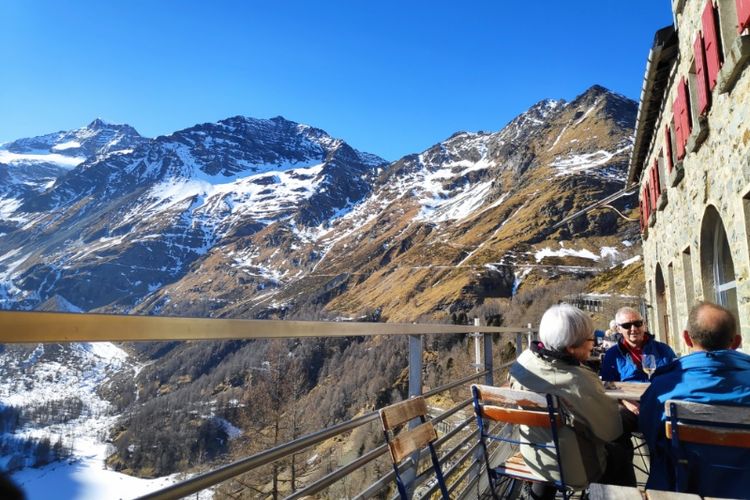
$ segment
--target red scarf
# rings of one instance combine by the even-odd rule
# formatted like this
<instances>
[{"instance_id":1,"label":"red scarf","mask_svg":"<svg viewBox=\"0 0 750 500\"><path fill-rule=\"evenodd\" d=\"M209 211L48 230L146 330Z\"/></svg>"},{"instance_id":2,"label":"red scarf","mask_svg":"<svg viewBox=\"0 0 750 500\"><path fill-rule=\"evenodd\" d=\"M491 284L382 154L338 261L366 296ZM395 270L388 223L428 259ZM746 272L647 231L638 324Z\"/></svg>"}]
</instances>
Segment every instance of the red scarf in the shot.
<instances>
[{"instance_id":1,"label":"red scarf","mask_svg":"<svg viewBox=\"0 0 750 500\"><path fill-rule=\"evenodd\" d=\"M631 358L636 365L640 369L642 365L642 359L643 349L638 347L631 347L627 342L623 341L622 344L628 352L630 354Z\"/></svg>"}]
</instances>

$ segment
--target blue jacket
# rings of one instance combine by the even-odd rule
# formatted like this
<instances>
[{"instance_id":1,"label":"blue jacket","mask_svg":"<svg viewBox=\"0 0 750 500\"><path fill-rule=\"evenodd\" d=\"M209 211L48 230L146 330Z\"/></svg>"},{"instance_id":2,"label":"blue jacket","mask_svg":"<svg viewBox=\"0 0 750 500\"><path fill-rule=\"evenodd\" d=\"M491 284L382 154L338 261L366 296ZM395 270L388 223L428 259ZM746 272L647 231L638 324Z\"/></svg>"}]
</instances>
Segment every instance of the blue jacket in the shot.
<instances>
[{"instance_id":1,"label":"blue jacket","mask_svg":"<svg viewBox=\"0 0 750 500\"><path fill-rule=\"evenodd\" d=\"M642 382L648 381L648 377L644 371L633 362L632 358L620 340L620 342L606 351L600 370L600 375L603 381L619 381ZM643 354L650 354L655 356L657 364L657 368L668 365L676 356L673 350L666 344L655 340L653 336L647 333L645 342L643 346Z\"/></svg>"},{"instance_id":2,"label":"blue jacket","mask_svg":"<svg viewBox=\"0 0 750 500\"><path fill-rule=\"evenodd\" d=\"M670 399L738 406L750 406L750 356L733 350L721 350L710 352L697 352L678 359L666 367L657 369L650 385L641 398L639 424L649 448L651 463L647 489L675 490L674 463L670 442L666 439L664 403ZM750 490L750 449L689 444L692 453L688 457L688 491L703 496L730 498L747 498ZM722 469L721 464L735 466L734 470ZM744 467L744 471L736 471L737 466Z\"/></svg>"}]
</instances>

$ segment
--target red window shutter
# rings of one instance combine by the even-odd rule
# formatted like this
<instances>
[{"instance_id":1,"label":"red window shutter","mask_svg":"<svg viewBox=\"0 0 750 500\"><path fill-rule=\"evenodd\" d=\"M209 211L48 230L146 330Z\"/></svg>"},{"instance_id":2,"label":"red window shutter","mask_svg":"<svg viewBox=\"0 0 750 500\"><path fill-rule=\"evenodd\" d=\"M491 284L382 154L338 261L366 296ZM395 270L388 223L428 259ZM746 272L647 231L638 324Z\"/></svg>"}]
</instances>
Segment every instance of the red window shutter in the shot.
<instances>
[{"instance_id":1,"label":"red window shutter","mask_svg":"<svg viewBox=\"0 0 750 500\"><path fill-rule=\"evenodd\" d=\"M646 226L645 216L644 205L644 201L642 197L639 202L640 210L640 226L641 232L643 232Z\"/></svg>"},{"instance_id":2,"label":"red window shutter","mask_svg":"<svg viewBox=\"0 0 750 500\"><path fill-rule=\"evenodd\" d=\"M736 8L738 20L738 32L740 33L750 26L750 0L736 0Z\"/></svg>"},{"instance_id":3,"label":"red window shutter","mask_svg":"<svg viewBox=\"0 0 750 500\"><path fill-rule=\"evenodd\" d=\"M676 157L678 161L682 160L685 155L685 143L683 140L682 111L681 112L682 102L678 95L678 97L673 104L673 118L675 135L676 153Z\"/></svg>"},{"instance_id":4,"label":"red window shutter","mask_svg":"<svg viewBox=\"0 0 750 500\"><path fill-rule=\"evenodd\" d=\"M645 219L647 223L650 216L650 189L649 184L650 183L646 182L643 189L642 196L645 212Z\"/></svg>"},{"instance_id":5,"label":"red window shutter","mask_svg":"<svg viewBox=\"0 0 750 500\"><path fill-rule=\"evenodd\" d=\"M712 91L716 85L717 77L722 61L720 47L720 41L718 34L716 20L716 12L713 4L713 0L708 0L702 16L702 29L705 52L706 56L707 78L709 86L709 90Z\"/></svg>"},{"instance_id":6,"label":"red window shutter","mask_svg":"<svg viewBox=\"0 0 750 500\"><path fill-rule=\"evenodd\" d=\"M653 166L653 180L655 187L656 194L657 198L661 195L662 191L660 180L659 170L658 163L658 159L655 159Z\"/></svg>"},{"instance_id":7,"label":"red window shutter","mask_svg":"<svg viewBox=\"0 0 750 500\"><path fill-rule=\"evenodd\" d=\"M697 97L698 105L697 114L701 116L705 115L709 108L709 104L710 94L708 90L708 86L706 76L706 61L705 50L702 35L699 31L694 42L695 69ZM750 4L750 0L746 1Z\"/></svg>"},{"instance_id":8,"label":"red window shutter","mask_svg":"<svg viewBox=\"0 0 750 500\"><path fill-rule=\"evenodd\" d=\"M652 167L649 172L651 190L651 203L652 209L655 209L657 205L658 194L657 189L657 184L655 176L655 172Z\"/></svg>"},{"instance_id":9,"label":"red window shutter","mask_svg":"<svg viewBox=\"0 0 750 500\"><path fill-rule=\"evenodd\" d=\"M671 173L673 166L672 152L671 137L671 133L670 126L667 124L665 127L665 161L669 172Z\"/></svg>"},{"instance_id":10,"label":"red window shutter","mask_svg":"<svg viewBox=\"0 0 750 500\"><path fill-rule=\"evenodd\" d=\"M690 110L690 96L687 82L683 76L678 85L678 97L681 101L681 114L682 134L683 142L686 144L692 129L692 116Z\"/></svg>"}]
</instances>

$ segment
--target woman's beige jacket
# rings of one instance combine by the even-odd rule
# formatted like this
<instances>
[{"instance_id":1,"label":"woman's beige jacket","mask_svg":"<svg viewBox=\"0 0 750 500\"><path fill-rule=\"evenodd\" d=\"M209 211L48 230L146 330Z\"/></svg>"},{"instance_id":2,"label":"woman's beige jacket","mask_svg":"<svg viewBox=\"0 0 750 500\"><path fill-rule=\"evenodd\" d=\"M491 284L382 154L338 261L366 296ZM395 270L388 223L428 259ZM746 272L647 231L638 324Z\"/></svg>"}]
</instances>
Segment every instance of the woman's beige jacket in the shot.
<instances>
[{"instance_id":1,"label":"woman's beige jacket","mask_svg":"<svg viewBox=\"0 0 750 500\"><path fill-rule=\"evenodd\" d=\"M559 396L567 424L559 430L559 439L562 457L563 473L566 484L577 489L585 488L590 482L595 481L602 475L606 467L606 457L605 444L618 438L623 432L617 401L607 396L597 375L589 368L569 361L543 356L527 349L510 368L511 387L544 394L548 393ZM529 467L542 477L557 480L559 476L553 449L537 449L522 444L521 451ZM521 426L521 436L533 442L544 442L552 444L552 435L550 429L532 428Z\"/></svg>"}]
</instances>

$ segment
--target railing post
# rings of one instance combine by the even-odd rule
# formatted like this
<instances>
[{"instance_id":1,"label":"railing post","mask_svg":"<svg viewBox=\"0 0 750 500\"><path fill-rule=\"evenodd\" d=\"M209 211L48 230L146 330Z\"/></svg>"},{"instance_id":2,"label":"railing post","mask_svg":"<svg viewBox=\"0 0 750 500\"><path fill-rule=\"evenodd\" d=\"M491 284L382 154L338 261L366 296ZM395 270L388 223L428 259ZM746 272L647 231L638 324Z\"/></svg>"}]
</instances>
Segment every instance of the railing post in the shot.
<instances>
[{"instance_id":1,"label":"railing post","mask_svg":"<svg viewBox=\"0 0 750 500\"><path fill-rule=\"evenodd\" d=\"M518 332L517 334L516 332L516 358L518 358L523 351L523 334L522 332Z\"/></svg>"},{"instance_id":2,"label":"railing post","mask_svg":"<svg viewBox=\"0 0 750 500\"><path fill-rule=\"evenodd\" d=\"M528 328L527 337L527 346L529 346L530 348L533 338L532 324L531 323L527 323L527 330Z\"/></svg>"},{"instance_id":3,"label":"railing post","mask_svg":"<svg viewBox=\"0 0 750 500\"><path fill-rule=\"evenodd\" d=\"M409 335L409 397L417 396L422 394L423 381L422 380L422 370L423 344L422 335Z\"/></svg>"},{"instance_id":4,"label":"railing post","mask_svg":"<svg viewBox=\"0 0 750 500\"><path fill-rule=\"evenodd\" d=\"M423 383L422 376L423 340L423 335L409 335L409 397L418 396L422 394ZM417 467L419 459L419 450L410 456L414 464L402 473L402 480L409 496L413 494L414 485L417 473ZM420 423L413 420L409 425L410 428L414 427Z\"/></svg>"},{"instance_id":5,"label":"railing post","mask_svg":"<svg viewBox=\"0 0 750 500\"><path fill-rule=\"evenodd\" d=\"M485 376L485 384L490 386L494 385L493 380L493 349L492 334L490 333L483 334L484 340L484 368L487 372ZM479 326L480 322L479 318L475 318L475 326Z\"/></svg>"}]
</instances>

